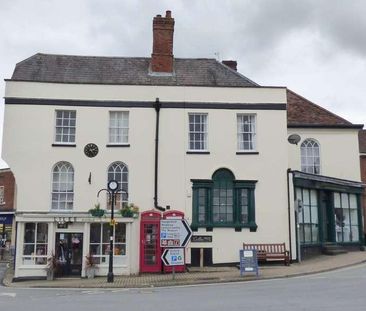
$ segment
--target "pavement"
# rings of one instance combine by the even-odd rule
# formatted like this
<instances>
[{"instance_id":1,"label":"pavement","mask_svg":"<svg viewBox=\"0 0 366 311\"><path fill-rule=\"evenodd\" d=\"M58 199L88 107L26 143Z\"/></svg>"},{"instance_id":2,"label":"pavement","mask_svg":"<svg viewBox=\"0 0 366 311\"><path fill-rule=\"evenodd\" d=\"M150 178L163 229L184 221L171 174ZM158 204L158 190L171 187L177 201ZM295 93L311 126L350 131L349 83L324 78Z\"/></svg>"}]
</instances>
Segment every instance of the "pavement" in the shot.
<instances>
[{"instance_id":1,"label":"pavement","mask_svg":"<svg viewBox=\"0 0 366 311\"><path fill-rule=\"evenodd\" d=\"M172 274L143 274L128 276L115 276L113 283L107 283L106 277L95 277L94 279L78 278L58 278L52 281L42 280L30 280L13 282L13 271L10 262L4 276L3 283L7 287L50 288L144 288L187 285L249 281L263 279L286 278L329 271L354 265L360 264L366 262L366 252L358 251L334 256L320 255L303 261L299 263L293 263L289 266L277 263L264 264L259 266L259 275L257 278L255 273L247 273L241 277L238 267L221 267L189 268L187 272L181 273L175 273L174 279Z\"/></svg>"}]
</instances>

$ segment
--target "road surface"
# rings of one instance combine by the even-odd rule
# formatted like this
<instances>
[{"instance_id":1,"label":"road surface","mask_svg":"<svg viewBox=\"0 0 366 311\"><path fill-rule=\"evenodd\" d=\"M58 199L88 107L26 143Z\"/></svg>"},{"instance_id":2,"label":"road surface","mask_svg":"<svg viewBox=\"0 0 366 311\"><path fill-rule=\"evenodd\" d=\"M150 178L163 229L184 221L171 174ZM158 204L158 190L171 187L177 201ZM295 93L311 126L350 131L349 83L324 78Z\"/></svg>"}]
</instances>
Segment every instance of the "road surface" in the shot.
<instances>
[{"instance_id":1,"label":"road surface","mask_svg":"<svg viewBox=\"0 0 366 311\"><path fill-rule=\"evenodd\" d=\"M249 282L163 288L131 289L30 289L0 287L0 304L1 310L24 311L33 311L97 310L103 311L112 310L145 311L177 311L183 310L187 311L196 310L203 311L230 310L252 310L259 311L263 310L300 311L305 310L328 311L362 311L366 310L366 264L345 269L314 275L292 278L253 281Z\"/></svg>"}]
</instances>

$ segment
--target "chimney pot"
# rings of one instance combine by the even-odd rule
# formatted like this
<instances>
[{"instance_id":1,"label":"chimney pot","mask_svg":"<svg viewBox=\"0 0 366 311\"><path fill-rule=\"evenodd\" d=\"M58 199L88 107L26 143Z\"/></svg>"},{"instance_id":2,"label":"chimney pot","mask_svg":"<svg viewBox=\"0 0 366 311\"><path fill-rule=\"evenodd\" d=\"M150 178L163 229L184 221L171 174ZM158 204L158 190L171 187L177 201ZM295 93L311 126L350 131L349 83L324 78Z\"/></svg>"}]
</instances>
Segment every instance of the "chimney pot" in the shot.
<instances>
[{"instance_id":1,"label":"chimney pot","mask_svg":"<svg viewBox=\"0 0 366 311\"><path fill-rule=\"evenodd\" d=\"M171 12L172 11L168 10L166 12L166 18L171 18Z\"/></svg>"},{"instance_id":2,"label":"chimney pot","mask_svg":"<svg viewBox=\"0 0 366 311\"><path fill-rule=\"evenodd\" d=\"M222 63L232 69L236 71L237 71L237 61L229 60L223 60Z\"/></svg>"}]
</instances>

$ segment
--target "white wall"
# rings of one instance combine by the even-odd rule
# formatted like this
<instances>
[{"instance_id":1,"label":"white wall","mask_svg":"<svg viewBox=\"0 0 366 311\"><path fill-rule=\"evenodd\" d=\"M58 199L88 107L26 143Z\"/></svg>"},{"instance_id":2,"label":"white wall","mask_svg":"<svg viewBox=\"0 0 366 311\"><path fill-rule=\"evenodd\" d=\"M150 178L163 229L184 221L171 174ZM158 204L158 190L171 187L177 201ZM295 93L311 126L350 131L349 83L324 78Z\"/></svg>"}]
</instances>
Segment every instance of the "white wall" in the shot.
<instances>
[{"instance_id":1,"label":"white wall","mask_svg":"<svg viewBox=\"0 0 366 311\"><path fill-rule=\"evenodd\" d=\"M250 232L248 228L236 233L234 228L216 228L211 232L200 229L198 233L213 234L213 243L205 243L204 247L213 247L213 263L238 262L238 252L244 242L286 242L288 248L288 230L286 172L288 162L286 110L162 109L160 121L159 178L159 206L170 205L172 209L182 210L191 222L192 200L191 179L210 179L215 170L224 167L230 169L238 180L258 180L255 191L257 232ZM139 205L142 211L153 208L154 171L155 112L153 108L133 108L129 109L88 107L70 107L22 105L6 105L3 156L12 169L16 178L18 190L17 206L18 212L31 211L46 212L50 211L51 173L53 165L59 161L69 161L75 168L75 191L74 212L88 211L97 202L96 193L106 186L108 166L115 161L123 161L129 167L129 201ZM7 82L7 97L58 98L112 100L148 100L153 102L157 96L160 100L206 102L281 103L286 103L286 90L279 88L214 88L94 86L14 82ZM208 112L209 134L209 155L186 154L188 143L188 112ZM55 109L72 109L77 111L76 148L64 147L52 147L54 131ZM236 113L255 113L257 117L257 155L237 155ZM107 148L109 110L128 110L130 118L129 148ZM99 146L99 153L94 159L87 158L83 152L84 146L91 141ZM92 184L87 183L90 171L92 175ZM133 260L138 260L138 251L136 251ZM104 207L105 199L99 200ZM192 247L200 246L195 243Z\"/></svg>"},{"instance_id":2,"label":"white wall","mask_svg":"<svg viewBox=\"0 0 366 311\"><path fill-rule=\"evenodd\" d=\"M74 84L52 83L24 82L6 81L5 97L52 99L99 100L115 100L138 101L154 101L157 96L161 101L196 102L253 103L286 103L286 93L285 88L277 87L237 87L233 88L227 87L193 87L151 86L102 85Z\"/></svg>"},{"instance_id":3,"label":"white wall","mask_svg":"<svg viewBox=\"0 0 366 311\"><path fill-rule=\"evenodd\" d=\"M315 139L320 145L320 175L356 181L360 181L360 171L358 147L358 129L311 129L297 128L288 130L288 136L295 133L301 136L301 140L298 145L292 145L288 144L289 160L289 167L293 170L301 170L301 153L300 148L303 141L309 138Z\"/></svg>"}]
</instances>

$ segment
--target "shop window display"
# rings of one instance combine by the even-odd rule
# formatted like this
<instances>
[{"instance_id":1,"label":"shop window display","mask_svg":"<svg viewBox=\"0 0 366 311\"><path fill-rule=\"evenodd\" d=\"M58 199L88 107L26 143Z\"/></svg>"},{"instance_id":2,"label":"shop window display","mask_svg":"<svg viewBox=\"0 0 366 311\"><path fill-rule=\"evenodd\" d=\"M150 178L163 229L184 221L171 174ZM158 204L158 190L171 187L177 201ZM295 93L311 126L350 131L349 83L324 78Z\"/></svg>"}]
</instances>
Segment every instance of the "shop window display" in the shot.
<instances>
[{"instance_id":1,"label":"shop window display","mask_svg":"<svg viewBox=\"0 0 366 311\"><path fill-rule=\"evenodd\" d=\"M96 264L103 264L108 262L109 251L110 249L110 244L109 239L110 235L109 231L110 227L109 223L99 224L101 223L92 223L90 226L90 254L94 256ZM114 245L113 250L114 256L122 256L126 255L126 225L123 223L117 223L114 227Z\"/></svg>"},{"instance_id":2,"label":"shop window display","mask_svg":"<svg viewBox=\"0 0 366 311\"><path fill-rule=\"evenodd\" d=\"M48 223L25 223L24 233L23 254L23 264L27 264L32 265L36 264L39 265L44 265L47 263L47 259L48 229Z\"/></svg>"}]
</instances>

